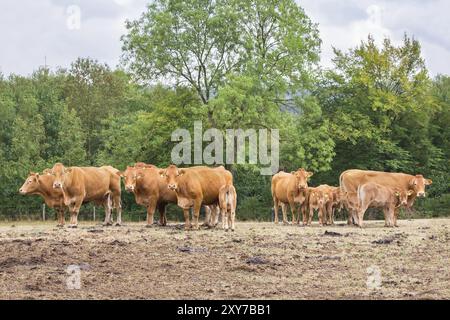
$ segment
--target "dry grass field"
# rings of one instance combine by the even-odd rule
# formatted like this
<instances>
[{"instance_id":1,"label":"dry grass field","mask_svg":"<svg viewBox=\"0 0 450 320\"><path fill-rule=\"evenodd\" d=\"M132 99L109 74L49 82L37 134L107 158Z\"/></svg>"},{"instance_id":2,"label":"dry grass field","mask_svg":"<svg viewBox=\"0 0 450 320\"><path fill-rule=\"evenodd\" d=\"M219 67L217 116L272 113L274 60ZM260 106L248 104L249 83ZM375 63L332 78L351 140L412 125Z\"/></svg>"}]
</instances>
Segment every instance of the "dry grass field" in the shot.
<instances>
[{"instance_id":1,"label":"dry grass field","mask_svg":"<svg viewBox=\"0 0 450 320\"><path fill-rule=\"evenodd\" d=\"M236 232L225 232L219 229L203 229L186 233L179 224L162 227L147 228L143 225L129 223L124 226L104 228L98 225L83 223L76 229L57 229L53 223L32 223L0 224L0 299L257 299L450 299L450 219L400 220L400 228L383 228L383 221L368 221L363 229L348 226L342 221L331 227L284 225L255 222L238 222ZM80 266L81 289L67 289L67 267L73 264ZM373 270L379 270L380 280L373 289Z\"/></svg>"}]
</instances>

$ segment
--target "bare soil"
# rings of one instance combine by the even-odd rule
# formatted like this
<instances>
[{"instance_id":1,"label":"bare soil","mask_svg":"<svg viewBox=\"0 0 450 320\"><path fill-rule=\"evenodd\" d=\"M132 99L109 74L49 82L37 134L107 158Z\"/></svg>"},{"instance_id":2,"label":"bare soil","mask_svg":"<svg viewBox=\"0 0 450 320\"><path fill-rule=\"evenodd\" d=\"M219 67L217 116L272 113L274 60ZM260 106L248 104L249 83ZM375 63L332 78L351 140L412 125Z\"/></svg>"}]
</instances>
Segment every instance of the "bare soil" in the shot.
<instances>
[{"instance_id":1,"label":"bare soil","mask_svg":"<svg viewBox=\"0 0 450 320\"><path fill-rule=\"evenodd\" d=\"M121 227L104 227L83 222L77 229L57 228L54 223L32 223L0 224L0 299L450 299L450 260L449 233L450 219L432 219L428 220L401 220L399 228L383 228L384 221L368 221L363 229L347 226L343 221L334 226L320 227L316 225L309 227L256 222L237 222L236 232L226 232L218 228L185 232L180 224L173 223L166 227L146 228L143 224L129 223ZM68 265L79 265L81 277L81 289L68 289Z\"/></svg>"}]
</instances>

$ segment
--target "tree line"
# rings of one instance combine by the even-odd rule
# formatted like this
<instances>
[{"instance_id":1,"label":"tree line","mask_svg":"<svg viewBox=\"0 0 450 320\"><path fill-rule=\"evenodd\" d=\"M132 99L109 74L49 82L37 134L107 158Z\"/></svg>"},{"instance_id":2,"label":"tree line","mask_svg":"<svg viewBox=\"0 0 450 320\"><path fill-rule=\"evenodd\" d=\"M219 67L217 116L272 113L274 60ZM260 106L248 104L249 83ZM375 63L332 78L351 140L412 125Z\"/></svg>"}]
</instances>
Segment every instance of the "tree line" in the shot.
<instances>
[{"instance_id":1,"label":"tree line","mask_svg":"<svg viewBox=\"0 0 450 320\"><path fill-rule=\"evenodd\" d=\"M193 121L202 121L203 129L216 128L222 131L229 128L278 128L280 132L280 167L288 172L303 167L315 173L311 180L312 185L323 184L337 185L339 174L346 169L355 168L423 174L433 180L427 199L418 201L418 215L447 215L450 201L449 182L450 124L450 78L447 74L430 77L423 58L419 41L405 34L402 43L396 45L387 37L380 45L370 36L354 48L342 51L334 49L333 68L325 69L319 65L320 39L318 28L294 1L245 0L205 1L158 0L151 3L139 19L126 22L127 32L122 38L123 53L120 67L114 68L90 58L79 58L68 68L53 71L40 67L29 76L0 76L0 213L7 218L19 210L38 210L41 200L36 197L22 197L17 192L29 171L41 171L59 161L67 165L111 165L121 169L141 160L162 167L170 165L170 153L176 142L171 142L171 133L178 128L193 130ZM272 202L270 191L270 177L261 176L255 165L235 165L227 167L233 172L238 193L238 219L269 219ZM145 212L134 204L133 196L123 193L124 212ZM173 216L182 214L173 208Z\"/></svg>"}]
</instances>

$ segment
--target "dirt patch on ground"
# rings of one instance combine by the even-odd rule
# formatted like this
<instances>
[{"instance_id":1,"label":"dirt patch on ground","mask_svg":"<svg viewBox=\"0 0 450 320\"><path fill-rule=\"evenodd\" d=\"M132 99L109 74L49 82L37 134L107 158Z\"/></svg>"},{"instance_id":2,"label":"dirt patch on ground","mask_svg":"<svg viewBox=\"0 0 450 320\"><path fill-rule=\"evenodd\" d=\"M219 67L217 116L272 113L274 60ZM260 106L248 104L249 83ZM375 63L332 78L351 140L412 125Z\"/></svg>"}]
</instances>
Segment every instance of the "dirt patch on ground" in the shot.
<instances>
[{"instance_id":1,"label":"dirt patch on ground","mask_svg":"<svg viewBox=\"0 0 450 320\"><path fill-rule=\"evenodd\" d=\"M103 227L92 224L81 224L78 229L57 228L51 223L0 225L0 299L265 299L450 299L450 266L449 233L450 219L428 220L400 221L400 228L384 228L382 221L369 221L364 229L346 226L343 221L332 227L308 227L276 225L269 223L248 222L238 223L236 232L225 232L219 229L208 229L186 232L178 224L162 227L147 228L142 224L129 223L121 227ZM76 265L81 275L81 289L69 290L66 283L70 277L67 270L69 265Z\"/></svg>"}]
</instances>

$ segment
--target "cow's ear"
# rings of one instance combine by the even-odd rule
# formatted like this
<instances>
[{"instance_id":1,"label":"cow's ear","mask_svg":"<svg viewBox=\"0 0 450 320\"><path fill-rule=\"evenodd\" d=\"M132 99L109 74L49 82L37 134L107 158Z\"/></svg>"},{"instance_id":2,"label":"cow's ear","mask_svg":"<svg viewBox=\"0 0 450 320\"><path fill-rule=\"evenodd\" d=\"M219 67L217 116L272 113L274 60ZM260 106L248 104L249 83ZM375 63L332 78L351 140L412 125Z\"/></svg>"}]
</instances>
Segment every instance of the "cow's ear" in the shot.
<instances>
[{"instance_id":1,"label":"cow's ear","mask_svg":"<svg viewBox=\"0 0 450 320\"><path fill-rule=\"evenodd\" d=\"M432 184L432 180L430 179L425 179L425 185L431 185Z\"/></svg>"},{"instance_id":2,"label":"cow's ear","mask_svg":"<svg viewBox=\"0 0 450 320\"><path fill-rule=\"evenodd\" d=\"M295 175L296 172L295 171L291 171L291 174L294 175Z\"/></svg>"},{"instance_id":3,"label":"cow's ear","mask_svg":"<svg viewBox=\"0 0 450 320\"><path fill-rule=\"evenodd\" d=\"M72 168L70 166L68 169L67 167L65 171L68 173L71 173L72 172Z\"/></svg>"},{"instance_id":4,"label":"cow's ear","mask_svg":"<svg viewBox=\"0 0 450 320\"><path fill-rule=\"evenodd\" d=\"M397 189L394 194L395 194L395 196L399 197L400 195L400 193Z\"/></svg>"},{"instance_id":5,"label":"cow's ear","mask_svg":"<svg viewBox=\"0 0 450 320\"><path fill-rule=\"evenodd\" d=\"M123 172L119 171L118 170L115 174L119 176L119 177L123 177Z\"/></svg>"},{"instance_id":6,"label":"cow's ear","mask_svg":"<svg viewBox=\"0 0 450 320\"><path fill-rule=\"evenodd\" d=\"M158 170L160 171L158 172L160 176L164 178L165 176L165 171L163 168L162 170Z\"/></svg>"},{"instance_id":7,"label":"cow's ear","mask_svg":"<svg viewBox=\"0 0 450 320\"><path fill-rule=\"evenodd\" d=\"M38 172L37 174L36 172L36 180L39 181L39 177L40 177Z\"/></svg>"},{"instance_id":8,"label":"cow's ear","mask_svg":"<svg viewBox=\"0 0 450 320\"><path fill-rule=\"evenodd\" d=\"M184 169L180 169L178 172L179 175L184 175L186 171Z\"/></svg>"},{"instance_id":9,"label":"cow's ear","mask_svg":"<svg viewBox=\"0 0 450 320\"><path fill-rule=\"evenodd\" d=\"M313 174L312 172L311 172L307 172L307 176L308 178L314 175Z\"/></svg>"},{"instance_id":10,"label":"cow's ear","mask_svg":"<svg viewBox=\"0 0 450 320\"><path fill-rule=\"evenodd\" d=\"M407 195L409 196L413 194L415 192L412 190L408 190Z\"/></svg>"}]
</instances>

